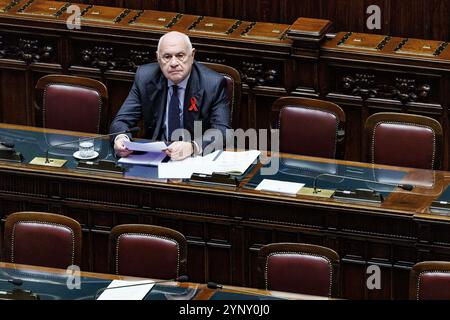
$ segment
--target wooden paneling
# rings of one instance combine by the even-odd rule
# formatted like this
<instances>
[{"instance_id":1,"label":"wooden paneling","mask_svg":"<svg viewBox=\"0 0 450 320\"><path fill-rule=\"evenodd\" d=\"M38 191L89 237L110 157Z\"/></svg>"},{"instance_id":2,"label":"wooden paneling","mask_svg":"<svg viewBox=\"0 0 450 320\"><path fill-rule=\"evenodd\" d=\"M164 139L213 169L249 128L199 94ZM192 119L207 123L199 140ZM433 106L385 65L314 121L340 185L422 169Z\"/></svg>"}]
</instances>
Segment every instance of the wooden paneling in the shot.
<instances>
[{"instance_id":1,"label":"wooden paneling","mask_svg":"<svg viewBox=\"0 0 450 320\"><path fill-rule=\"evenodd\" d=\"M30 106L27 100L30 97L25 94L17 94L20 92L25 93L29 93L29 87L28 81L29 75L23 70L8 69L0 73L0 92L1 105L15 106L11 108L2 108L1 113L1 121L7 123L26 124L31 119L30 115L31 109L26 106ZM15 87L15 94L8 94L8 91Z\"/></svg>"},{"instance_id":2,"label":"wooden paneling","mask_svg":"<svg viewBox=\"0 0 450 320\"><path fill-rule=\"evenodd\" d=\"M332 20L335 24L335 30L340 30L384 34L429 39L450 40L450 0L444 0L346 0L280 0L276 1L260 0L132 0L89 0L82 3L92 3L113 6L125 7L135 9L147 9L173 11L184 13L232 18L254 21L266 21L292 24L299 16ZM382 13L380 30L369 30L366 25L366 21L369 16L365 10L371 5L376 5L380 7Z\"/></svg>"}]
</instances>

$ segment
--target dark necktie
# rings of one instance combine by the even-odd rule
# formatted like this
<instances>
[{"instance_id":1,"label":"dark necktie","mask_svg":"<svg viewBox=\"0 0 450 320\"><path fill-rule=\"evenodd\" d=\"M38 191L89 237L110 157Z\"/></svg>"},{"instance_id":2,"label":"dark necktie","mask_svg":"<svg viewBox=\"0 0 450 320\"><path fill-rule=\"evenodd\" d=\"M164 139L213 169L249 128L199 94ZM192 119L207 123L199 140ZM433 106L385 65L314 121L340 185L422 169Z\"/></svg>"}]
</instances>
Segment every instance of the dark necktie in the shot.
<instances>
[{"instance_id":1,"label":"dark necktie","mask_svg":"<svg viewBox=\"0 0 450 320\"><path fill-rule=\"evenodd\" d=\"M171 87L173 88L173 92L169 103L168 124L168 136L167 138L169 142L171 140L172 132L177 129L180 128L180 114L179 101L178 94L177 90L178 88L175 84Z\"/></svg>"}]
</instances>

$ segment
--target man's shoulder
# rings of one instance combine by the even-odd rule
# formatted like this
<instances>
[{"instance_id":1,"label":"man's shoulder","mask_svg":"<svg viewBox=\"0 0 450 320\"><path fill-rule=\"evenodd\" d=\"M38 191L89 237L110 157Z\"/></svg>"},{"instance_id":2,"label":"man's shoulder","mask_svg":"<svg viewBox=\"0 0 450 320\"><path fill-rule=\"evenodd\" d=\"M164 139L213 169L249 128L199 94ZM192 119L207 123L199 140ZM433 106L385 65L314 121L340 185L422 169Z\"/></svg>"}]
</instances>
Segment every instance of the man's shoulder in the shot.
<instances>
[{"instance_id":1,"label":"man's shoulder","mask_svg":"<svg viewBox=\"0 0 450 320\"><path fill-rule=\"evenodd\" d=\"M136 71L135 77L135 81L137 85L142 86L140 85L146 86L150 83L154 83L154 85L158 85L162 78L162 75L161 70L158 63L148 63L150 64L145 64L138 67Z\"/></svg>"},{"instance_id":2,"label":"man's shoulder","mask_svg":"<svg viewBox=\"0 0 450 320\"><path fill-rule=\"evenodd\" d=\"M223 75L209 68L203 64L199 62L194 62L194 67L198 74L200 78L209 84L219 84L224 79Z\"/></svg>"},{"instance_id":3,"label":"man's shoulder","mask_svg":"<svg viewBox=\"0 0 450 320\"><path fill-rule=\"evenodd\" d=\"M141 74L145 76L158 73L160 72L160 68L158 63L156 62L152 63L150 63L142 65L140 65L136 71L136 73L141 75Z\"/></svg>"},{"instance_id":4,"label":"man's shoulder","mask_svg":"<svg viewBox=\"0 0 450 320\"><path fill-rule=\"evenodd\" d=\"M161 70L158 63L156 62L152 62L154 63L149 63L141 65L137 68L136 73L136 77L138 77L141 79L155 79L155 77L160 75L161 74Z\"/></svg>"},{"instance_id":5,"label":"man's shoulder","mask_svg":"<svg viewBox=\"0 0 450 320\"><path fill-rule=\"evenodd\" d=\"M221 74L220 74L213 70L207 67L207 66L200 62L196 61L194 64L194 66L198 69L199 73L205 76L217 77L221 77Z\"/></svg>"}]
</instances>

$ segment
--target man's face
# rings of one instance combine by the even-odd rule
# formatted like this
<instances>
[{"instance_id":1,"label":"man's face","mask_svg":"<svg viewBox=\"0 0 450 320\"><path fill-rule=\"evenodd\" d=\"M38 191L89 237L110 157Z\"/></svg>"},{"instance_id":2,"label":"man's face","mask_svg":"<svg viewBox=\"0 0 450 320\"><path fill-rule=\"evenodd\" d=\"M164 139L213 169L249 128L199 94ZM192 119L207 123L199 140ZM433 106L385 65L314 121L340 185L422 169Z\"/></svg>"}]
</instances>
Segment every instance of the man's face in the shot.
<instances>
[{"instance_id":1,"label":"man's face","mask_svg":"<svg viewBox=\"0 0 450 320\"><path fill-rule=\"evenodd\" d=\"M195 48L190 53L186 42L185 42L183 38L175 34L164 38L160 45L160 50L158 53L158 60L161 70L166 78L177 84L186 78L192 69L194 58Z\"/></svg>"}]
</instances>

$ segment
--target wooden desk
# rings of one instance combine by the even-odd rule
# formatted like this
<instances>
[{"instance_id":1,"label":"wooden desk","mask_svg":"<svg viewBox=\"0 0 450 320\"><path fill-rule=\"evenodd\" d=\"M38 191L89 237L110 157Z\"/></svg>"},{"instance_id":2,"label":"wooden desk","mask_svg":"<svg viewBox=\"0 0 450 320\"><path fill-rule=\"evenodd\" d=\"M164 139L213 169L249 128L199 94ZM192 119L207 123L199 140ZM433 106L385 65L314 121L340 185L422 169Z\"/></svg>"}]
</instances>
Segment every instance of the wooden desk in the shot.
<instances>
[{"instance_id":1,"label":"wooden desk","mask_svg":"<svg viewBox=\"0 0 450 320\"><path fill-rule=\"evenodd\" d=\"M65 285L68 281L75 286L75 281L70 282L72 273L68 273L66 269L60 269L18 264L0 262L0 268L1 272L0 279L13 278L24 281L19 287L17 287L4 281L0 281L0 291L11 290L17 288L24 290L29 290L38 295L44 300L51 299L94 299L96 293L100 294L102 289L108 286L112 280L125 280L129 281L148 280L148 282L155 281L162 281L157 279L149 279L82 271L74 276L80 276L80 289L70 289ZM174 290L164 290L165 287L180 289L176 298L183 300L200 300L233 299L238 300L242 299L265 300L275 299L290 300L329 300L331 298L276 291L272 291L241 287L231 286L225 286L221 289L209 289L206 284L201 284L189 282L184 283L167 281L156 285L152 288L152 292L157 291L163 293L167 293L166 300L171 300L170 292ZM157 296L148 295L145 300L151 300L157 298L161 299L161 294ZM54 287L55 283L58 287L57 291ZM186 298L181 298L184 293ZM39 289L34 292L34 288Z\"/></svg>"},{"instance_id":2,"label":"wooden desk","mask_svg":"<svg viewBox=\"0 0 450 320\"><path fill-rule=\"evenodd\" d=\"M67 215L79 221L83 228L83 242L82 271L109 272L107 257L109 231L116 225L126 223L154 224L173 228L183 233L188 241L188 274L192 281L202 283L213 281L223 284L257 287L257 252L262 245L274 242L302 242L323 245L336 250L341 258L340 281L343 298L407 298L409 269L417 262L427 260L450 260L450 218L446 215L430 214L429 207L432 201L439 196L448 184L450 172L378 166L362 163L285 155L283 159L307 160L310 165L340 166L348 170L382 169L392 170L405 176L401 180L418 186L410 192L395 189L380 205L303 196L291 196L261 192L246 188L246 183L257 173L256 168L237 189L175 181L163 181L144 177L105 173L95 173L72 169L76 163L72 156L74 149L65 150L68 163L66 168L49 168L26 164L36 155L42 156L51 141L61 141L61 134L66 134L65 138L78 137L76 133L0 124L0 136L15 139L16 149L26 155L22 164L0 162L0 213L3 217L13 212L27 210L52 212ZM381 268L381 290L370 291L366 287L366 268L373 263ZM105 139L99 158L112 156L108 143ZM152 170L145 169L144 174Z\"/></svg>"}]
</instances>

